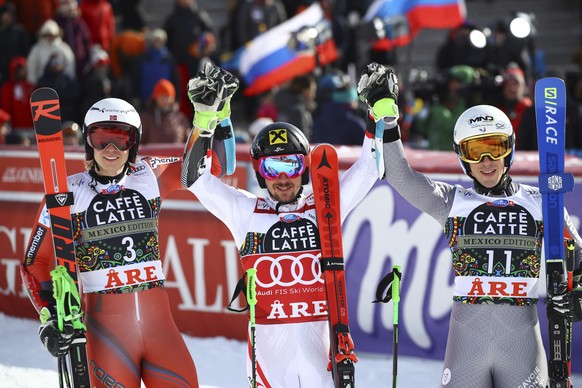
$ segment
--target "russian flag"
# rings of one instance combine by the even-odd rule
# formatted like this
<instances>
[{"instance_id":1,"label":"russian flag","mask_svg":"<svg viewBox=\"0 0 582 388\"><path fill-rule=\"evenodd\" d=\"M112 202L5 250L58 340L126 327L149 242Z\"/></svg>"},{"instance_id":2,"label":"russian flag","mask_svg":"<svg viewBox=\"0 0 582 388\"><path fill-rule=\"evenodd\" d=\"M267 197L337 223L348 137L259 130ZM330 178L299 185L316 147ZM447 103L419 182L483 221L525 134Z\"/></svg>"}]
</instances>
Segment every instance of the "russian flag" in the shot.
<instances>
[{"instance_id":1,"label":"russian flag","mask_svg":"<svg viewBox=\"0 0 582 388\"><path fill-rule=\"evenodd\" d=\"M325 65L337 59L337 50L332 36L331 25L324 15L319 3L315 3L301 13L258 36L249 42L241 54L240 61L240 72L246 83L245 95L255 95L269 90L273 87L284 83L299 75L308 73L319 65Z\"/></svg>"},{"instance_id":2,"label":"russian flag","mask_svg":"<svg viewBox=\"0 0 582 388\"><path fill-rule=\"evenodd\" d=\"M385 26L386 36L373 44L374 50L387 50L409 44L419 31L426 28L433 29L442 29L459 27L466 19L466 9L464 0L376 0L369 7L363 19L364 22L371 22L378 18Z\"/></svg>"}]
</instances>

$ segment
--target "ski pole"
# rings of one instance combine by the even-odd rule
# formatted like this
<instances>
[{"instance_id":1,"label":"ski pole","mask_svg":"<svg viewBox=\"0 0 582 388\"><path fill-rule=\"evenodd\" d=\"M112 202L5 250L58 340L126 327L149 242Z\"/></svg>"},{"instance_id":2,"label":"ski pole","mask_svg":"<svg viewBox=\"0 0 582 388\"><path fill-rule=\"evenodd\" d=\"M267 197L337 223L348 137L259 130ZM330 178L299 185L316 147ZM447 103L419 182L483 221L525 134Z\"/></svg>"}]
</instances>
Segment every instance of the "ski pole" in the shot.
<instances>
[{"instance_id":1,"label":"ski pole","mask_svg":"<svg viewBox=\"0 0 582 388\"><path fill-rule=\"evenodd\" d=\"M249 307L249 310L251 349L252 379L251 384L251 388L256 388L257 386L256 375L257 371L256 360L256 345L255 322L255 306L257 302L256 295L256 286L255 282L256 278L256 268L250 268L246 270L248 278L247 283L247 291L246 296Z\"/></svg>"},{"instance_id":2,"label":"ski pole","mask_svg":"<svg viewBox=\"0 0 582 388\"><path fill-rule=\"evenodd\" d=\"M399 265L394 265L392 271L385 276L380 282L376 291L376 299L372 303L388 303L391 299L393 302L393 379L393 388L396 388L397 384L397 363L398 341L398 307L400 299L401 269Z\"/></svg>"},{"instance_id":3,"label":"ski pole","mask_svg":"<svg viewBox=\"0 0 582 388\"><path fill-rule=\"evenodd\" d=\"M400 283L401 277L400 266L395 265L393 268L394 277L391 288L392 290L393 314L393 382L392 387L395 388L397 387L397 373L398 357L397 359L398 351L398 320L399 312L400 290Z\"/></svg>"},{"instance_id":4,"label":"ski pole","mask_svg":"<svg viewBox=\"0 0 582 388\"><path fill-rule=\"evenodd\" d=\"M65 330L64 321L70 322L73 328L73 333L74 338L69 348L69 358L71 359L70 366L65 356L60 356L58 361L59 375L59 381L61 388L64 378L67 387L71 387L71 381L69 371L70 367L73 374L73 383L74 387L89 387L89 379L85 346L86 339L84 334L87 329L82 320L83 312L81 308L81 300L75 283L64 266L58 265L50 273L52 279L53 289L53 293L56 303L58 330L62 332Z\"/></svg>"}]
</instances>

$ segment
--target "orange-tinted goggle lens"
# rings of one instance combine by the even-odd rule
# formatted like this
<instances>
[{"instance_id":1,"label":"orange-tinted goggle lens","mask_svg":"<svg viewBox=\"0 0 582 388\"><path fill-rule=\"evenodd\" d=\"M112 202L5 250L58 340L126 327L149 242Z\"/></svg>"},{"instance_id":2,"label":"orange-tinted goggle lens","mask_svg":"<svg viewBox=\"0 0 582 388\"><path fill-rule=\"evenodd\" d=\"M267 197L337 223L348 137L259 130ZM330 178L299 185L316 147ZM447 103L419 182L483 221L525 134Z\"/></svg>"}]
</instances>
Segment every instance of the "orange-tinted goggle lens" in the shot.
<instances>
[{"instance_id":1,"label":"orange-tinted goggle lens","mask_svg":"<svg viewBox=\"0 0 582 388\"><path fill-rule=\"evenodd\" d=\"M460 156L463 161L470 163L477 163L481 161L484 156L489 156L492 160L497 160L505 157L511 153L512 149L508 135L488 135L484 136L470 138L460 143Z\"/></svg>"}]
</instances>

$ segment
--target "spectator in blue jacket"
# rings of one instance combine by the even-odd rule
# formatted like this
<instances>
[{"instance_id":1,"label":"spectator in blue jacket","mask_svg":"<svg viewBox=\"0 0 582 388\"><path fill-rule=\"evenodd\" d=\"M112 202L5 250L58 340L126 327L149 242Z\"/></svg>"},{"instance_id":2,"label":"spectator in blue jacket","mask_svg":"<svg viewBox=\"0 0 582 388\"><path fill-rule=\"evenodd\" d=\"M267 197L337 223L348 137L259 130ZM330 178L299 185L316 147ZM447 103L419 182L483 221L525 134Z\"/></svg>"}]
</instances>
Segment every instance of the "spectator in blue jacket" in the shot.
<instances>
[{"instance_id":1,"label":"spectator in blue jacket","mask_svg":"<svg viewBox=\"0 0 582 388\"><path fill-rule=\"evenodd\" d=\"M338 70L325 75L318 81L318 108L314 115L314 119L312 135L312 142L317 143L329 143L339 145L360 145L361 141L366 129L365 116L365 112L359 109L357 93L355 88L352 84L349 76Z\"/></svg>"},{"instance_id":2,"label":"spectator in blue jacket","mask_svg":"<svg viewBox=\"0 0 582 388\"><path fill-rule=\"evenodd\" d=\"M134 79L134 92L139 100L140 105L144 105L149 99L153 91L155 86L162 78L171 81L176 88L179 96L179 79L177 66L175 58L166 45L167 39L167 33L162 29L155 29L146 35L146 51L136 61L136 68L133 73Z\"/></svg>"}]
</instances>

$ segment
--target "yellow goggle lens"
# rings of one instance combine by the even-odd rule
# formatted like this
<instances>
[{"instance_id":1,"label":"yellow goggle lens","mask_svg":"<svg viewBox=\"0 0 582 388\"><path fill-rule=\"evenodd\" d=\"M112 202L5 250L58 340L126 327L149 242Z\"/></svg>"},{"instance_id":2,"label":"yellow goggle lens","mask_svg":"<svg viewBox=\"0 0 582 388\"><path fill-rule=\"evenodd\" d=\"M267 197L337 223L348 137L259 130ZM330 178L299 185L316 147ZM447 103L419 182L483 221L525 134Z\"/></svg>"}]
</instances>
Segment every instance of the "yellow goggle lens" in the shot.
<instances>
[{"instance_id":1,"label":"yellow goggle lens","mask_svg":"<svg viewBox=\"0 0 582 388\"><path fill-rule=\"evenodd\" d=\"M492 160L497 160L505 157L511 153L512 149L508 135L485 135L467 139L461 142L460 147L460 156L462 160L468 163L479 163L484 156L489 156Z\"/></svg>"}]
</instances>

